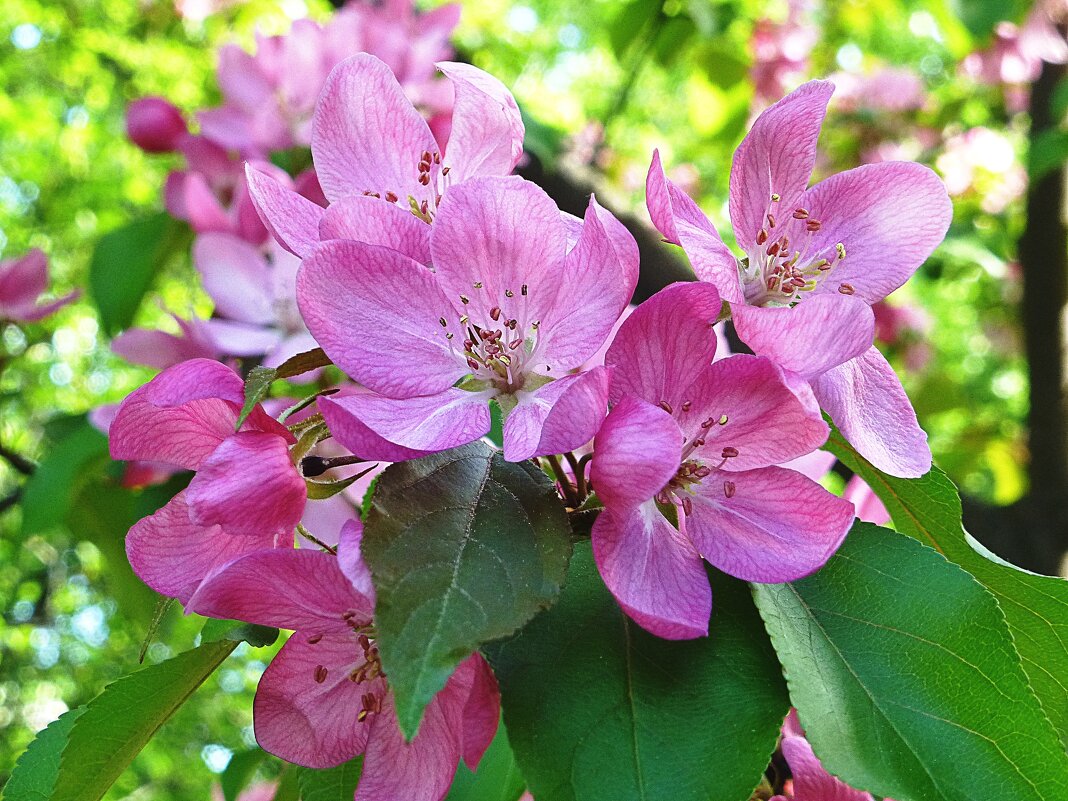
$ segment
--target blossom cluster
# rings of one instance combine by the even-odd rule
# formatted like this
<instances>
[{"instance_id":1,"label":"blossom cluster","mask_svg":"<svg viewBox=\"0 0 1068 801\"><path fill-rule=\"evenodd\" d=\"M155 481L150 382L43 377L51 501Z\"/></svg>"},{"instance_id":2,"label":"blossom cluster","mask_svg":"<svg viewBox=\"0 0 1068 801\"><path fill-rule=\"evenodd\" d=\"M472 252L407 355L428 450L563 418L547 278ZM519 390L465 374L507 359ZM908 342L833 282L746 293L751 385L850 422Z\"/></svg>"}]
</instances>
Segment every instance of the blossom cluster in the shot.
<instances>
[{"instance_id":1,"label":"blossom cluster","mask_svg":"<svg viewBox=\"0 0 1068 801\"><path fill-rule=\"evenodd\" d=\"M247 411L242 377L228 364L204 357L179 360L126 399L109 426L112 457L194 471L192 481L166 507L135 525L126 542L131 565L148 584L197 613L284 628L294 632L262 678L254 707L257 738L265 749L297 764L324 768L366 754L357 799L442 799L460 760L474 768L496 731L500 698L491 669L477 653L464 660L427 709L416 738L406 744L376 642L374 580L361 555L362 524L356 512L330 530L301 522L317 498L352 490L344 469L416 459L487 437L495 406L503 416L503 458L514 462L571 456L572 474L556 473L566 503L600 509L590 537L600 574L628 616L660 638L681 639L707 636L713 595L704 562L747 582L795 581L819 569L841 544L855 518L854 504L827 491L801 467L829 437L824 411L858 451L890 475L919 476L930 468L930 450L897 376L875 347L872 305L903 284L940 242L950 222L951 204L938 177L917 164L886 162L841 173L809 187L819 131L833 88L829 82L809 82L762 113L737 151L729 181L735 253L694 201L668 180L655 152L646 182L649 215L665 239L686 252L698 280L669 286L631 310L639 269L638 247L627 228L591 196L582 220L562 212L540 187L512 173L522 155L524 128L516 102L499 80L467 64L438 62L454 94L447 136L428 122L395 63L357 53L329 71L308 126L284 127L286 137L307 137L322 198L317 202L259 155L278 144L275 109L243 128L265 138L228 142L248 162L240 185L291 278L281 282L237 252L253 239L220 240L202 229L197 262L222 316L267 327L281 304L309 348L318 346L345 377L337 386L321 374L313 408L301 402L276 414L259 403ZM233 114L265 110L227 93L227 106L201 123L205 131ZM717 327L728 319L751 353L728 354L718 342Z\"/></svg>"}]
</instances>

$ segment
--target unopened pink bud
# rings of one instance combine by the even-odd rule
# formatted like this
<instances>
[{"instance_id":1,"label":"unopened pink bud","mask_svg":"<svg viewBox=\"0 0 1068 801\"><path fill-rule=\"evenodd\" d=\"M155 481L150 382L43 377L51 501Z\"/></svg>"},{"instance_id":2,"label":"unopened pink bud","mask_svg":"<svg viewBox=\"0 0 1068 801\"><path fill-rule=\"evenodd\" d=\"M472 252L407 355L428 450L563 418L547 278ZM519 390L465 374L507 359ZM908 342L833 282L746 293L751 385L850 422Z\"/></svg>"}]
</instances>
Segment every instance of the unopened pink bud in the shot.
<instances>
[{"instance_id":1,"label":"unopened pink bud","mask_svg":"<svg viewBox=\"0 0 1068 801\"><path fill-rule=\"evenodd\" d=\"M146 97L133 102L127 109L126 122L127 134L131 141L143 150L150 153L174 152L181 137L188 132L186 123L180 111L172 104L160 97Z\"/></svg>"}]
</instances>

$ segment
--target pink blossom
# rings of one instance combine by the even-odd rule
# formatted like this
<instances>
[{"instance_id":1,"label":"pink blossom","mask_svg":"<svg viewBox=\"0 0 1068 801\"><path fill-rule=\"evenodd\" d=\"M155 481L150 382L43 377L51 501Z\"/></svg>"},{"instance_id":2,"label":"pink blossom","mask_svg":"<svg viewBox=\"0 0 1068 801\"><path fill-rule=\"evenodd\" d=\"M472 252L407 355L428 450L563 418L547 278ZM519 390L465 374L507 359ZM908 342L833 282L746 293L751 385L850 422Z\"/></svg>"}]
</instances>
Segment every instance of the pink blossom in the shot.
<instances>
[{"instance_id":1,"label":"pink blossom","mask_svg":"<svg viewBox=\"0 0 1068 801\"><path fill-rule=\"evenodd\" d=\"M39 304L40 296L46 291L48 284L48 260L44 253L37 249L32 249L24 255L15 259L0 261L0 319L18 322L37 322L80 297L80 291L76 290L55 301Z\"/></svg>"},{"instance_id":2,"label":"pink blossom","mask_svg":"<svg viewBox=\"0 0 1068 801\"><path fill-rule=\"evenodd\" d=\"M446 190L433 226L426 226L434 270L396 249L339 239L321 244L303 264L296 283L299 306L311 333L337 365L367 389L344 397L320 399L319 404L334 436L350 450L371 460L397 461L455 447L486 435L490 426L489 400L496 399L506 413L503 453L511 461L567 451L590 440L605 412L609 376L603 367L571 374L599 349L631 296L637 278L638 248L625 228L592 199L571 248L571 229L552 200L537 186L517 177L471 179Z\"/></svg>"},{"instance_id":3,"label":"pink blossom","mask_svg":"<svg viewBox=\"0 0 1068 801\"><path fill-rule=\"evenodd\" d=\"M131 328L116 336L111 345L113 352L132 363L163 370L184 361L197 358L220 359L224 354L213 335L208 321L194 319L188 320L172 315L178 327L178 334L155 329Z\"/></svg>"},{"instance_id":4,"label":"pink blossom","mask_svg":"<svg viewBox=\"0 0 1068 801\"><path fill-rule=\"evenodd\" d=\"M826 771L814 753L801 727L795 710L791 710L783 725L781 748L792 774L792 780L788 783L786 795L777 795L770 801L874 801L870 794L850 787ZM894 801L888 798L884 801Z\"/></svg>"},{"instance_id":5,"label":"pink blossom","mask_svg":"<svg viewBox=\"0 0 1068 801\"><path fill-rule=\"evenodd\" d=\"M175 0L175 7L178 14L187 19L199 22L224 9L244 2L244 0Z\"/></svg>"},{"instance_id":6,"label":"pink blossom","mask_svg":"<svg viewBox=\"0 0 1068 801\"><path fill-rule=\"evenodd\" d=\"M959 196L975 193L979 198L981 209L992 214L1001 213L1008 205L1022 197L1027 188L1027 172L1018 160L1013 142L1000 132L978 125L946 139L944 151L936 160L936 166L943 177L950 195Z\"/></svg>"},{"instance_id":7,"label":"pink blossom","mask_svg":"<svg viewBox=\"0 0 1068 801\"><path fill-rule=\"evenodd\" d=\"M780 97L791 86L804 77L808 69L809 56L819 37L818 29L813 23L813 10L811 0L787 0L787 17L780 21L765 17L756 21L750 43L750 48L753 54L753 65L750 72L756 98L760 101L768 101Z\"/></svg>"},{"instance_id":8,"label":"pink blossom","mask_svg":"<svg viewBox=\"0 0 1068 801\"><path fill-rule=\"evenodd\" d=\"M613 407L596 437L591 479L605 507L592 530L593 552L604 580L627 614L650 632L671 640L707 635L712 596L702 559L727 573L751 582L783 582L798 579L820 568L845 537L853 518L853 507L795 471L776 466L816 450L829 433L806 383L795 381L767 359L741 354L713 363L717 341L711 330L720 313L720 295L710 283L674 284L638 307L622 326L605 359L612 372L610 395ZM676 528L661 510L670 505L679 523Z\"/></svg>"},{"instance_id":9,"label":"pink blossom","mask_svg":"<svg viewBox=\"0 0 1068 801\"><path fill-rule=\"evenodd\" d=\"M1037 79L1043 62L1062 64L1068 62L1068 43L1051 19L1051 10L1056 14L1055 3L1036 2L1020 28L1010 21L1001 21L995 28L993 41L987 49L969 54L961 64L961 72L975 80L990 84L1026 85Z\"/></svg>"},{"instance_id":10,"label":"pink blossom","mask_svg":"<svg viewBox=\"0 0 1068 801\"><path fill-rule=\"evenodd\" d=\"M898 378L874 345L874 320L870 306L903 284L943 239L953 210L941 180L929 169L919 164L888 162L864 166L832 176L808 189L819 131L833 88L829 82L814 81L806 84L762 113L736 152L730 178L730 216L744 260L738 261L698 206L667 179L655 152L647 181L647 202L652 219L667 241L683 246L699 279L713 284L728 302L738 335L756 352L811 383L815 395L853 445L880 469L904 477L921 475L930 468L930 450Z\"/></svg>"},{"instance_id":11,"label":"pink blossom","mask_svg":"<svg viewBox=\"0 0 1068 801\"><path fill-rule=\"evenodd\" d=\"M831 78L837 89L836 104L838 109L848 111L905 112L922 108L926 99L926 92L922 78L910 69L902 67L882 67L865 75L843 72L838 73Z\"/></svg>"},{"instance_id":12,"label":"pink blossom","mask_svg":"<svg viewBox=\"0 0 1068 801\"><path fill-rule=\"evenodd\" d=\"M235 434L236 423L244 400L243 380L230 369L215 361L192 359L165 370L124 400L109 430L110 452L113 459L158 462L197 472L188 486L155 514L140 521L129 532L125 546L132 568L152 589L186 602L206 574L237 556L258 549L292 545L293 532L305 508L306 486L290 459L289 446L296 441L290 432L257 406Z\"/></svg>"},{"instance_id":13,"label":"pink blossom","mask_svg":"<svg viewBox=\"0 0 1068 801\"><path fill-rule=\"evenodd\" d=\"M285 36L258 36L256 51L250 54L234 44L220 49L217 76L224 100L223 106L198 114L204 135L225 147L248 156L309 144L311 119L315 104L330 70L346 58L364 51L380 58L387 64L412 102L425 109L428 117L448 112L452 106L449 94L436 90L433 63L450 55L448 39L459 18L459 5L442 6L429 13L419 13L409 0L393 0L381 4L351 3L322 25L306 18L297 20Z\"/></svg>"},{"instance_id":14,"label":"pink blossom","mask_svg":"<svg viewBox=\"0 0 1068 801\"><path fill-rule=\"evenodd\" d=\"M139 147L148 153L162 153L176 150L183 135L188 133L187 125L180 111L172 104L160 97L146 97L130 103L126 115L126 128L128 137Z\"/></svg>"},{"instance_id":15,"label":"pink blossom","mask_svg":"<svg viewBox=\"0 0 1068 801\"><path fill-rule=\"evenodd\" d=\"M412 105L388 65L365 53L344 61L333 70L320 97L312 125L311 146L317 177L330 206L326 211L252 167L248 172L249 187L264 222L282 245L298 256L306 257L321 239L342 238L383 245L383 236L395 240L392 229L402 227L406 253L417 259L425 255L430 230L418 222L432 220L445 189L473 177L509 175L522 154L523 126L515 100L498 80L470 65L444 62L437 64L455 87L455 104L451 132L443 155L423 116Z\"/></svg>"},{"instance_id":16,"label":"pink blossom","mask_svg":"<svg viewBox=\"0 0 1068 801\"><path fill-rule=\"evenodd\" d=\"M295 631L262 675L253 708L257 741L266 750L290 762L314 768L332 767L364 754L363 770L354 801L440 801L445 795L461 758L473 771L497 732L500 693L490 668L477 652L463 661L427 708L416 737L406 744L397 722L394 704L374 639L374 594L368 570L358 551L363 528L358 521L350 521L341 532L337 555L309 549L277 549L254 552L238 558L203 583L188 605L198 613L287 629Z\"/></svg>"}]
</instances>

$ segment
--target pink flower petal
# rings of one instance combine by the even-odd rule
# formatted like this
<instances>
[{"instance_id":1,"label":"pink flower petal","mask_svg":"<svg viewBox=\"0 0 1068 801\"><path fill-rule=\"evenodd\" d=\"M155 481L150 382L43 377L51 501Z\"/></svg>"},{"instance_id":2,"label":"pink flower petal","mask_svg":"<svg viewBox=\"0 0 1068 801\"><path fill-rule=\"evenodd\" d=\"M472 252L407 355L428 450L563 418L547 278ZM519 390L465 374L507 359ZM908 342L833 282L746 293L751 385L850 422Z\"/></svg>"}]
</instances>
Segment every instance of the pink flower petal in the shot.
<instances>
[{"instance_id":1,"label":"pink flower petal","mask_svg":"<svg viewBox=\"0 0 1068 801\"><path fill-rule=\"evenodd\" d=\"M200 326L208 338L216 354L244 357L251 357L271 352L281 344L283 333L277 328L236 322L219 318L214 318L199 322Z\"/></svg>"},{"instance_id":2,"label":"pink flower petal","mask_svg":"<svg viewBox=\"0 0 1068 801\"><path fill-rule=\"evenodd\" d=\"M336 440L347 449L368 460L401 461L460 446L484 436L490 429L489 395L451 388L441 393L404 399L393 399L369 392L360 392L336 398L320 397L318 404Z\"/></svg>"},{"instance_id":3,"label":"pink flower petal","mask_svg":"<svg viewBox=\"0 0 1068 801\"><path fill-rule=\"evenodd\" d=\"M347 196L375 192L383 196L390 191L404 201L411 195L422 199L428 192L419 182L418 164L423 153L438 150L435 141L426 123L407 98L392 71L378 59L368 54L358 54L343 61L332 70L322 90L314 116L311 145L316 172L326 197L333 203Z\"/></svg>"},{"instance_id":4,"label":"pink flower petal","mask_svg":"<svg viewBox=\"0 0 1068 801\"><path fill-rule=\"evenodd\" d=\"M626 613L647 631L665 639L689 639L707 635L712 596L702 559L688 542L663 516L651 501L639 507L620 512L609 510L601 513L593 525L592 542L595 559L605 583Z\"/></svg>"},{"instance_id":5,"label":"pink flower petal","mask_svg":"<svg viewBox=\"0 0 1068 801\"><path fill-rule=\"evenodd\" d=\"M253 552L238 558L207 578L188 602L187 610L211 617L240 620L259 625L299 631L305 637L330 633L347 636L351 628L345 615L350 612L358 613L358 622L370 622L374 609L368 598L358 593L342 571L335 556L311 549L272 548Z\"/></svg>"},{"instance_id":6,"label":"pink flower petal","mask_svg":"<svg viewBox=\"0 0 1068 801\"><path fill-rule=\"evenodd\" d=\"M616 404L597 433L591 471L591 478L598 494L607 507L623 510L636 507L651 499L674 477L680 466L683 437L677 425L667 412L636 397L627 396Z\"/></svg>"},{"instance_id":7,"label":"pink flower petal","mask_svg":"<svg viewBox=\"0 0 1068 801\"><path fill-rule=\"evenodd\" d=\"M48 284L48 261L46 255L39 249L33 248L21 257L0 262L0 310L17 307L28 307L36 303L37 297L44 292Z\"/></svg>"},{"instance_id":8,"label":"pink flower petal","mask_svg":"<svg viewBox=\"0 0 1068 801\"><path fill-rule=\"evenodd\" d=\"M194 359L171 367L134 392L123 401L109 434L111 457L117 460L144 460L164 462L188 469L197 469L225 438L232 434L243 399L243 384L239 376L226 366L206 359Z\"/></svg>"},{"instance_id":9,"label":"pink flower petal","mask_svg":"<svg viewBox=\"0 0 1068 801\"><path fill-rule=\"evenodd\" d=\"M456 183L478 176L500 176L509 174L518 162L523 152L524 127L517 104L508 89L495 77L468 64L453 62L439 62L437 66L453 84L455 95L451 131L443 161L450 169L450 180Z\"/></svg>"},{"instance_id":10,"label":"pink flower petal","mask_svg":"<svg viewBox=\"0 0 1068 801\"><path fill-rule=\"evenodd\" d=\"M361 549L362 545L363 527L362 523L358 518L347 521L340 531L337 561L340 569L357 593L366 598L370 609L374 609L376 601L376 596L369 567L364 562Z\"/></svg>"},{"instance_id":11,"label":"pink flower petal","mask_svg":"<svg viewBox=\"0 0 1068 801\"><path fill-rule=\"evenodd\" d=\"M877 468L891 475L907 478L919 477L931 469L931 456L926 434L920 427L911 404L894 371L876 347L872 347L864 354L832 370L813 381L813 389L819 401L851 444Z\"/></svg>"},{"instance_id":12,"label":"pink flower petal","mask_svg":"<svg viewBox=\"0 0 1068 801\"><path fill-rule=\"evenodd\" d=\"M691 386L692 404L689 410L675 413L679 425L689 439L700 435L706 442L694 452L710 463L719 463L724 448L733 448L738 454L728 459L724 467L728 470L746 470L785 462L813 451L825 443L829 430L818 409L800 400L785 381L782 371L765 358L740 353L717 362L705 371ZM712 425L703 428L702 423L711 419Z\"/></svg>"},{"instance_id":13,"label":"pink flower petal","mask_svg":"<svg viewBox=\"0 0 1068 801\"><path fill-rule=\"evenodd\" d=\"M843 282L853 287L856 296L871 304L882 299L905 283L908 279L942 241L952 219L952 205L942 180L928 167L910 162L885 162L863 166L836 174L817 184L806 193L803 202L811 217L819 220L822 226L809 245L810 253L833 252L837 242L844 244L846 259L832 269L816 291L836 294Z\"/></svg>"},{"instance_id":14,"label":"pink flower petal","mask_svg":"<svg viewBox=\"0 0 1068 801\"><path fill-rule=\"evenodd\" d=\"M891 522L891 517L880 499L866 482L858 475L854 475L846 485L842 497L854 504L857 517L861 520L883 526Z\"/></svg>"},{"instance_id":15,"label":"pink flower petal","mask_svg":"<svg viewBox=\"0 0 1068 801\"><path fill-rule=\"evenodd\" d=\"M324 212L321 207L282 184L266 173L246 164L246 177L249 193L263 223L278 242L287 250L297 256L304 257L309 256L319 239L319 222Z\"/></svg>"},{"instance_id":16,"label":"pink flower petal","mask_svg":"<svg viewBox=\"0 0 1068 801\"><path fill-rule=\"evenodd\" d=\"M255 431L244 431L226 438L200 465L186 492L192 520L201 525L220 525L229 534L249 537L292 534L303 513L307 494L304 480L297 472L290 458L286 440L274 434Z\"/></svg>"},{"instance_id":17,"label":"pink flower petal","mask_svg":"<svg viewBox=\"0 0 1068 801\"><path fill-rule=\"evenodd\" d=\"M160 593L187 602L203 579L219 567L244 554L260 549L277 547L283 543L270 534L258 534L254 537L230 535L219 526L202 526L191 521L187 501L187 494L184 490L156 513L141 520L131 528L126 539L126 552L133 570L148 586Z\"/></svg>"},{"instance_id":18,"label":"pink flower petal","mask_svg":"<svg viewBox=\"0 0 1068 801\"><path fill-rule=\"evenodd\" d=\"M862 299L834 293L806 298L793 307L758 307L739 304L732 306L732 315L738 335L758 355L766 357L773 362L806 378L812 378L863 353L872 345L874 338L874 316L870 307Z\"/></svg>"},{"instance_id":19,"label":"pink flower petal","mask_svg":"<svg viewBox=\"0 0 1068 801\"><path fill-rule=\"evenodd\" d=\"M198 236L193 246L192 255L193 261L202 278L204 288L214 301L218 312L224 316L240 322L262 325L272 324L276 319L270 288L270 268L260 250L248 243L230 234L209 233Z\"/></svg>"},{"instance_id":20,"label":"pink flower petal","mask_svg":"<svg viewBox=\"0 0 1068 801\"><path fill-rule=\"evenodd\" d=\"M296 283L299 308L310 331L333 361L350 376L383 395L399 398L436 394L447 390L469 370L453 349L438 319L454 318L455 312L439 287L438 277L424 266L390 249L344 240L333 240L322 244L303 264Z\"/></svg>"},{"instance_id":21,"label":"pink flower petal","mask_svg":"<svg viewBox=\"0 0 1068 801\"><path fill-rule=\"evenodd\" d=\"M463 761L474 772L497 732L500 716L500 693L496 679L488 663L479 653L475 652L458 666L454 674L458 681L462 679L464 685L470 685L466 702L463 707Z\"/></svg>"},{"instance_id":22,"label":"pink flower petal","mask_svg":"<svg viewBox=\"0 0 1068 801\"><path fill-rule=\"evenodd\" d=\"M872 796L865 792L853 789L828 773L815 755L811 746L805 738L800 736L785 736L782 741L782 750L793 776L793 801L872 801Z\"/></svg>"},{"instance_id":23,"label":"pink flower petal","mask_svg":"<svg viewBox=\"0 0 1068 801\"><path fill-rule=\"evenodd\" d=\"M715 354L717 341L713 328L721 308L720 296L714 285L703 283L678 283L664 289L640 305L621 326L606 355L606 365L613 367L610 398L614 402L626 395L632 395L654 404L665 402L673 409L684 400L683 395L697 376L710 365Z\"/></svg>"},{"instance_id":24,"label":"pink flower petal","mask_svg":"<svg viewBox=\"0 0 1068 801\"><path fill-rule=\"evenodd\" d=\"M326 636L314 644L308 641L309 634L298 632L291 636L262 675L254 702L253 717L257 741L263 749L289 762L312 768L326 768L342 764L365 750L371 732L372 720L358 721L358 713L363 705L362 698L365 693L385 695L385 679L358 683L350 680L349 675L364 659L354 636Z\"/></svg>"},{"instance_id":25,"label":"pink flower petal","mask_svg":"<svg viewBox=\"0 0 1068 801\"><path fill-rule=\"evenodd\" d=\"M833 495L801 474L777 466L740 472L716 472L698 484L692 497L693 511L686 519L686 532L705 559L724 572L747 581L778 583L799 579L819 569L842 543L853 521L853 505Z\"/></svg>"},{"instance_id":26,"label":"pink flower petal","mask_svg":"<svg viewBox=\"0 0 1068 801\"><path fill-rule=\"evenodd\" d=\"M765 219L773 193L781 196L774 211L783 210L787 216L797 207L805 191L816 160L816 147L820 129L834 86L829 81L810 81L764 111L757 119L735 154L730 175L730 214L737 240L744 245L755 242L759 230L766 224Z\"/></svg>"},{"instance_id":27,"label":"pink flower petal","mask_svg":"<svg viewBox=\"0 0 1068 801\"><path fill-rule=\"evenodd\" d=\"M565 453L583 445L593 438L606 414L609 379L609 373L603 366L575 375L569 375L545 385L533 393L521 392L517 394L518 404L508 415L504 425L504 455L507 460L517 462L536 456Z\"/></svg>"},{"instance_id":28,"label":"pink flower petal","mask_svg":"<svg viewBox=\"0 0 1068 801\"><path fill-rule=\"evenodd\" d=\"M638 251L636 243L625 227L598 204L592 195L576 245L568 252L558 279L559 287L557 300L549 316L541 322L538 350L540 360L552 365L554 371L571 369L580 365L599 349L630 300L637 282Z\"/></svg>"},{"instance_id":29,"label":"pink flower petal","mask_svg":"<svg viewBox=\"0 0 1068 801\"><path fill-rule=\"evenodd\" d=\"M445 295L459 308L461 295L471 299L465 310L474 320L489 320L492 308L496 306L525 324L548 319L557 300L566 248L566 229L556 205L541 188L518 177L472 179L446 190L431 232L431 250L438 281ZM507 298L506 291L511 291L515 297ZM527 295L522 294L522 286L527 286Z\"/></svg>"},{"instance_id":30,"label":"pink flower petal","mask_svg":"<svg viewBox=\"0 0 1068 801\"><path fill-rule=\"evenodd\" d=\"M158 330L133 328L125 331L114 339L111 344L113 352L132 363L160 369L164 369L185 361L198 358L213 359L219 355L217 349L199 339L181 336Z\"/></svg>"},{"instance_id":31,"label":"pink flower petal","mask_svg":"<svg viewBox=\"0 0 1068 801\"><path fill-rule=\"evenodd\" d=\"M331 205L323 215L319 225L319 236L322 240L345 239L393 248L421 264L431 265L430 240L430 226L415 216L406 208L371 197L357 195L346 198Z\"/></svg>"},{"instance_id":32,"label":"pink flower petal","mask_svg":"<svg viewBox=\"0 0 1068 801\"><path fill-rule=\"evenodd\" d=\"M668 241L683 248L698 278L715 285L723 299L732 302L744 302L736 257L722 241L716 229L693 200L666 177L658 153L655 149L646 180L647 207L654 225Z\"/></svg>"}]
</instances>

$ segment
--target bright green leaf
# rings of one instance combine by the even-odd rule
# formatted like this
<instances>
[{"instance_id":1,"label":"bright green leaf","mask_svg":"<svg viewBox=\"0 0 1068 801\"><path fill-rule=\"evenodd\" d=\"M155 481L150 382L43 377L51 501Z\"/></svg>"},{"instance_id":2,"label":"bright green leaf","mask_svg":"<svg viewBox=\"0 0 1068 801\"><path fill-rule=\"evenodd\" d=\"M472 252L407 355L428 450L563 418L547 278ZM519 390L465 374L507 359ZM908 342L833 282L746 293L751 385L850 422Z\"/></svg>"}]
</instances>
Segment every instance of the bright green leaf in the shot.
<instances>
[{"instance_id":1,"label":"bright green leaf","mask_svg":"<svg viewBox=\"0 0 1068 801\"><path fill-rule=\"evenodd\" d=\"M272 383L276 380L289 378L333 364L320 347L294 355L276 367L256 366L250 371L245 381L245 400L236 424L238 430L257 404L267 397Z\"/></svg>"},{"instance_id":2,"label":"bright green leaf","mask_svg":"<svg viewBox=\"0 0 1068 801\"><path fill-rule=\"evenodd\" d=\"M1001 20L1019 21L1030 5L1026 0L951 0L951 4L960 20L972 35L981 40L986 40L990 38L995 27Z\"/></svg>"},{"instance_id":3,"label":"bright green leaf","mask_svg":"<svg viewBox=\"0 0 1068 801\"><path fill-rule=\"evenodd\" d=\"M515 801L524 793L525 783L516 763L514 755L509 744L505 727L501 724L494 739L478 765L477 771L472 771L461 761L449 792L445 801Z\"/></svg>"},{"instance_id":4,"label":"bright green leaf","mask_svg":"<svg viewBox=\"0 0 1068 801\"><path fill-rule=\"evenodd\" d=\"M791 698L816 753L830 771L859 789L905 801L1001 801L1030 798L1068 798L1068 757L1030 689L997 602L972 576L934 551L897 532L858 522L836 555L817 574L791 584L754 585L754 595L788 679Z\"/></svg>"},{"instance_id":5,"label":"bright green leaf","mask_svg":"<svg viewBox=\"0 0 1068 801\"><path fill-rule=\"evenodd\" d=\"M486 648L501 686L503 708L512 748L533 795L540 801L616 801L620 799L666 799L670 801L736 801L747 798L767 767L788 703L778 664L745 584L720 574L712 574L714 601L709 637L687 641L666 641L646 633L624 615L598 575L588 543L577 546L560 600L509 641Z\"/></svg>"},{"instance_id":6,"label":"bright green leaf","mask_svg":"<svg viewBox=\"0 0 1068 801\"><path fill-rule=\"evenodd\" d=\"M225 640L238 643L245 642L254 647L264 647L272 645L277 640L279 633L278 629L270 627L246 623L241 621L220 619L207 619L201 633L201 642L215 642Z\"/></svg>"},{"instance_id":7,"label":"bright green leaf","mask_svg":"<svg viewBox=\"0 0 1068 801\"><path fill-rule=\"evenodd\" d=\"M551 481L531 463L510 463L486 443L474 442L461 448L390 466L379 478L366 521L362 550L373 575L377 592L376 621L383 664L394 693L401 728L410 738L415 732L426 705L443 686L457 664L485 642L511 634L555 599L565 575L570 546L568 519Z\"/></svg>"},{"instance_id":8,"label":"bright green leaf","mask_svg":"<svg viewBox=\"0 0 1068 801\"><path fill-rule=\"evenodd\" d=\"M88 703L70 731L67 745L63 752L52 801L98 801L156 732L237 646L233 641L207 643L166 661L124 676L106 687L101 694Z\"/></svg>"},{"instance_id":9,"label":"bright green leaf","mask_svg":"<svg viewBox=\"0 0 1068 801\"><path fill-rule=\"evenodd\" d=\"M73 725L84 710L79 707L65 713L40 732L18 760L3 790L3 797L9 801L51 801L60 767L62 753Z\"/></svg>"},{"instance_id":10,"label":"bright green leaf","mask_svg":"<svg viewBox=\"0 0 1068 801\"><path fill-rule=\"evenodd\" d=\"M88 475L87 465L106 456L108 447L107 437L96 429L83 417L72 427L66 430L64 436L49 447L46 458L40 463L24 487L22 503L23 511L22 529L24 534L40 533L64 522L72 508L73 502Z\"/></svg>"},{"instance_id":11,"label":"bright green leaf","mask_svg":"<svg viewBox=\"0 0 1068 801\"><path fill-rule=\"evenodd\" d=\"M187 234L185 226L163 211L143 219L132 222L101 237L93 253L89 276L90 294L99 311L102 324L108 334L113 335L130 326L143 299L157 273L170 255L181 250Z\"/></svg>"},{"instance_id":12,"label":"bright green leaf","mask_svg":"<svg viewBox=\"0 0 1068 801\"><path fill-rule=\"evenodd\" d=\"M960 498L954 485L938 467L923 477L911 480L892 477L880 472L861 456L835 431L825 447L867 482L884 503L898 530L932 547L973 575L998 599L1029 680L1047 715L1068 748L1068 580L1037 575L989 559L970 542L962 528Z\"/></svg>"},{"instance_id":13,"label":"bright green leaf","mask_svg":"<svg viewBox=\"0 0 1068 801\"><path fill-rule=\"evenodd\" d=\"M235 801L248 784L255 772L266 756L266 752L259 748L253 748L234 754L231 758L220 777L220 784L225 801Z\"/></svg>"},{"instance_id":14,"label":"bright green leaf","mask_svg":"<svg viewBox=\"0 0 1068 801\"><path fill-rule=\"evenodd\" d=\"M1042 132L1032 140L1028 154L1028 173L1031 181L1038 181L1052 171L1061 169L1068 160L1068 131L1057 129L1050 129Z\"/></svg>"},{"instance_id":15,"label":"bright green leaf","mask_svg":"<svg viewBox=\"0 0 1068 801\"><path fill-rule=\"evenodd\" d=\"M334 768L315 770L301 767L298 777L301 801L352 801L361 774L363 757L359 756L352 760Z\"/></svg>"}]
</instances>

